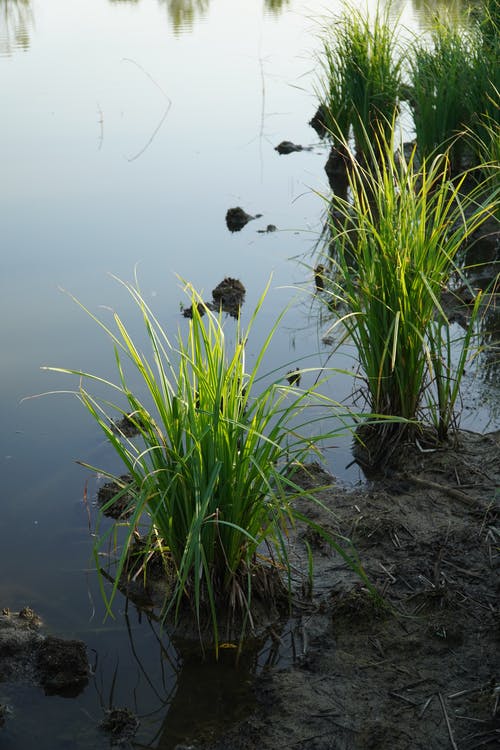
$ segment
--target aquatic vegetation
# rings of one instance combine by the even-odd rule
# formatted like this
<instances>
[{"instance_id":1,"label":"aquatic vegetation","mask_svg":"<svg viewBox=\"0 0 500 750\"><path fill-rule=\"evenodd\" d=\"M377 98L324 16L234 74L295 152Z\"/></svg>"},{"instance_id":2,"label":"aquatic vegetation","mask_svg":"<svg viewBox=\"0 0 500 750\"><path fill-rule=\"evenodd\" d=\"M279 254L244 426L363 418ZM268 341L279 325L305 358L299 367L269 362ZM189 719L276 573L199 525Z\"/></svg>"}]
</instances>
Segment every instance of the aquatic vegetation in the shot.
<instances>
[{"instance_id":1,"label":"aquatic vegetation","mask_svg":"<svg viewBox=\"0 0 500 750\"><path fill-rule=\"evenodd\" d=\"M331 244L324 265L329 268L329 277L321 296L334 318L333 328L344 332L342 339L349 338L355 345L365 383L369 408L373 413L404 417L410 424L394 424L379 431L380 441L397 438L412 428L411 421L430 416L440 438L444 438L452 425L465 362L471 358L474 348L475 324L480 308L479 296L471 309L465 333L454 337L440 298L454 273L462 279L459 263L465 240L493 213L498 204L498 194L492 194L487 183L465 190L465 182L471 173L464 173L453 181L449 180L449 160L446 154L417 163L415 148L406 160L402 147L396 152L393 136L388 140L380 132L369 168L353 158L350 179L351 200L345 200L333 195L334 216L344 216L346 229L337 221L331 232L337 237L333 251Z\"/></svg>"},{"instance_id":2,"label":"aquatic vegetation","mask_svg":"<svg viewBox=\"0 0 500 750\"><path fill-rule=\"evenodd\" d=\"M395 114L398 110L398 99L401 88L401 59L397 52L395 31L389 22L389 6L382 12L378 6L373 21L356 8L346 5L343 14L323 31L323 49L319 60L322 72L322 76L318 89L321 118L325 127L335 142L341 146L347 142L352 131L358 155L374 155L369 146L372 136L381 129L389 133Z\"/></svg>"},{"instance_id":3,"label":"aquatic vegetation","mask_svg":"<svg viewBox=\"0 0 500 750\"><path fill-rule=\"evenodd\" d=\"M81 378L78 396L114 448L126 471L126 481L103 472L117 483L117 494L103 505L103 513L118 501L125 536L106 606L110 606L133 556L135 574L147 578L149 561L159 559L170 588L162 614L174 620L189 603L200 628L209 619L217 649L221 622L244 629L252 620L252 603L257 596L273 598L273 593L290 585L291 570L287 549L288 528L294 519L308 520L294 508L293 499L312 496L298 487L293 475L323 436L311 434L311 424L320 419L307 409L331 402L317 392L317 387L299 390L297 377L293 386L287 385L283 374L266 385L260 378L261 364L282 316L271 329L251 368L247 368L246 344L265 295L259 301L246 330L228 318L229 333L225 330L222 310L217 314L203 303L198 294L188 285L192 313L186 336L179 332L174 345L135 284L121 282L132 298L144 325L150 356L142 352L143 342L134 342L122 319L115 312L113 329L87 310L113 343L119 379L115 384L89 373L56 368ZM366 577L348 541L318 530L366 581ZM140 433L135 441L119 429L115 414L126 415ZM108 387L116 397L112 402L94 397L85 383ZM116 537L114 526L97 535L96 554Z\"/></svg>"}]
</instances>

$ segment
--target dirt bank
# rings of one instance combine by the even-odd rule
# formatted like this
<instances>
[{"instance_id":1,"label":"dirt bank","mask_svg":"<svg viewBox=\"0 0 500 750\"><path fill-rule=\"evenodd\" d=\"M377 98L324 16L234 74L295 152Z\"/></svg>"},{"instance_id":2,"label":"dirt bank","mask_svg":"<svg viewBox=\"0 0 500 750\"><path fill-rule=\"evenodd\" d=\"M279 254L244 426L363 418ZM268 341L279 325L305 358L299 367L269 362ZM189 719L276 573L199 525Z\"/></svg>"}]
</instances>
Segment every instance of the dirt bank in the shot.
<instances>
[{"instance_id":1,"label":"dirt bank","mask_svg":"<svg viewBox=\"0 0 500 750\"><path fill-rule=\"evenodd\" d=\"M255 681L257 711L216 741L201 740L196 746L212 750L279 750L284 747L317 750L384 749L399 750L468 749L500 747L499 541L500 432L484 436L462 432L453 446L429 453L410 447L404 470L359 492L333 486L320 492L320 497L337 515L336 529L352 537L368 574L385 598L386 608L379 608L338 558L308 532L299 531L297 564L305 561L299 545L306 534L316 559L313 598L296 612L294 632L281 634L283 640L293 636L298 657L293 667L265 669ZM331 517L318 513L318 519L333 528ZM306 481L324 483L322 472Z\"/></svg>"}]
</instances>

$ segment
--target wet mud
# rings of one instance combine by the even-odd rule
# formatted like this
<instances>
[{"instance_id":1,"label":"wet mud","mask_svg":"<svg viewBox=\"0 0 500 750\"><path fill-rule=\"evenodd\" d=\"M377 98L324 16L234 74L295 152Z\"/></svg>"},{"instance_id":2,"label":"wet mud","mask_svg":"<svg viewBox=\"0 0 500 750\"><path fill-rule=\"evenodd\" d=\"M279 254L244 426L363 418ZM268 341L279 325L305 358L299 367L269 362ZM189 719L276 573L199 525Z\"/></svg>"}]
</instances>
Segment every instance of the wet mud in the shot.
<instances>
[{"instance_id":1,"label":"wet mud","mask_svg":"<svg viewBox=\"0 0 500 750\"><path fill-rule=\"evenodd\" d=\"M335 522L318 507L315 518L329 528L352 538L368 577L384 598L381 606L335 553L309 530L296 529L296 564L306 566L305 540L313 552L315 568L311 599L304 598L294 614L297 622L294 663L287 669L276 666L265 669L253 684L257 705L252 715L214 742L199 741L193 745L206 750L280 750L283 746L316 750L409 750L497 748L500 740L499 541L500 432L484 436L463 432L449 446L425 453L416 446L407 446L404 468L364 488L352 490L336 486L318 466L301 479L308 486L321 485L319 497L335 514Z\"/></svg>"}]
</instances>

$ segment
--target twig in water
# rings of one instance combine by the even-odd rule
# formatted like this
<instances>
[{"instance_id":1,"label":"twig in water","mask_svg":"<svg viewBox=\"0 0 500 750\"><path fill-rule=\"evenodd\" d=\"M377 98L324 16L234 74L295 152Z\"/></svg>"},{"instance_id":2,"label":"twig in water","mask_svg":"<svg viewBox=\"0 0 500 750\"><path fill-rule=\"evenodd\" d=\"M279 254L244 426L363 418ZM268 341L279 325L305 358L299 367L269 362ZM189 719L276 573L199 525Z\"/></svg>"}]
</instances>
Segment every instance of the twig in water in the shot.
<instances>
[{"instance_id":1,"label":"twig in water","mask_svg":"<svg viewBox=\"0 0 500 750\"><path fill-rule=\"evenodd\" d=\"M123 58L123 60L131 63L137 66L152 82L161 92L167 102L166 108L157 126L147 142L142 149L133 156L126 159L130 162L134 161L144 153L152 142L163 124L167 116L172 105L172 102L161 87L145 69L138 63L134 60L129 58Z\"/></svg>"}]
</instances>

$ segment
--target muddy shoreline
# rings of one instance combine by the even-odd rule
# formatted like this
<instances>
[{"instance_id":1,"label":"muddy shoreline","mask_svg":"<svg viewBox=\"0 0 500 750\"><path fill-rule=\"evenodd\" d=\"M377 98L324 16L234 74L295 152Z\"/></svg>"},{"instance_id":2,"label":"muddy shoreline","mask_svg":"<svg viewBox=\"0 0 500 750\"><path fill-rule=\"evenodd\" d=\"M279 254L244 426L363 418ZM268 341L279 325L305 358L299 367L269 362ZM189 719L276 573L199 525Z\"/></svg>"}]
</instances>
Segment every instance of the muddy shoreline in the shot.
<instances>
[{"instance_id":1,"label":"muddy shoreline","mask_svg":"<svg viewBox=\"0 0 500 750\"><path fill-rule=\"evenodd\" d=\"M258 707L252 715L217 740L201 739L193 746L207 750L278 750L284 747L317 750L366 749L425 750L492 748L500 743L500 690L499 543L500 431L485 436L461 431L454 444L427 454L410 449L405 470L362 490L352 491L333 486L320 492L321 500L336 513L338 530L352 537L369 577L385 597L385 608L377 607L362 585L320 541L314 547L315 574L312 600L296 612L299 622L296 663L289 669L265 669L253 686ZM317 520L331 525L331 520L318 514ZM298 530L297 547L306 531ZM325 484L323 473L313 481Z\"/></svg>"}]
</instances>

